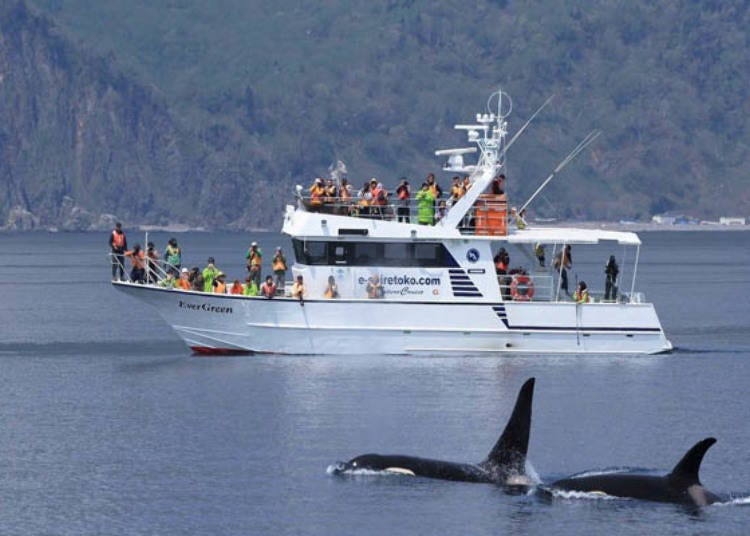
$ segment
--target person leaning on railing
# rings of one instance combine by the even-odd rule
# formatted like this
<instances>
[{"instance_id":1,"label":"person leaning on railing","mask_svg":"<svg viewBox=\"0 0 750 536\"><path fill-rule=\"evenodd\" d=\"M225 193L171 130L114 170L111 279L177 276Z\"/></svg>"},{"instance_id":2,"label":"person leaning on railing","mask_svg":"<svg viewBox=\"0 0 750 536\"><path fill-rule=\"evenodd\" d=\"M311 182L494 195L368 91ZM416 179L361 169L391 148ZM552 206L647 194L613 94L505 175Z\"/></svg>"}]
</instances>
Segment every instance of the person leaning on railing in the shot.
<instances>
[{"instance_id":1,"label":"person leaning on railing","mask_svg":"<svg viewBox=\"0 0 750 536\"><path fill-rule=\"evenodd\" d=\"M136 244L133 249L124 253L124 255L130 258L132 266L130 276L130 280L133 282L141 283L145 282L144 253L139 244Z\"/></svg>"}]
</instances>

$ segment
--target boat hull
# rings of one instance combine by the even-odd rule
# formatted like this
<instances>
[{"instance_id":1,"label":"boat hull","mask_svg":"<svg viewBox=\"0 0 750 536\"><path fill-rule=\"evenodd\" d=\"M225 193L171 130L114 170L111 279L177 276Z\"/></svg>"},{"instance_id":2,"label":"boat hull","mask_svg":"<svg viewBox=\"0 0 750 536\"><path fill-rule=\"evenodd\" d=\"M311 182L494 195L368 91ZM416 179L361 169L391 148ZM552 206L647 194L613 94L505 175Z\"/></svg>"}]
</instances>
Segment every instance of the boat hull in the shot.
<instances>
[{"instance_id":1,"label":"boat hull","mask_svg":"<svg viewBox=\"0 0 750 536\"><path fill-rule=\"evenodd\" d=\"M152 306L194 352L202 354L216 355L240 353L309 354L517 354L656 354L670 351L672 346L665 336L652 305L602 303L578 305L570 302L423 302L383 300L309 300L302 305L295 299L234 296L168 289L114 281L115 288Z\"/></svg>"}]
</instances>

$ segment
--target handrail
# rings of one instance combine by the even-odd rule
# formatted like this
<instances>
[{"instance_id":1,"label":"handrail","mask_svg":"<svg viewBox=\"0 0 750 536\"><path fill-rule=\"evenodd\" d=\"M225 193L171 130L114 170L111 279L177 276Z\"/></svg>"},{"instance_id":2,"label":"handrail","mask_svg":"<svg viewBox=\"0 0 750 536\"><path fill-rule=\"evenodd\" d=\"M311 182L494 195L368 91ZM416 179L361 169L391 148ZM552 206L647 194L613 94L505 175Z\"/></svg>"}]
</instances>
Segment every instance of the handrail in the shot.
<instances>
[{"instance_id":1,"label":"handrail","mask_svg":"<svg viewBox=\"0 0 750 536\"><path fill-rule=\"evenodd\" d=\"M331 197L319 199L314 199L310 197L300 196L298 200L301 208L308 212L408 223L419 223L418 205L415 199L399 200L390 200L385 204L364 204L354 198L345 201L338 197ZM463 234L493 235L502 236L507 235L508 219L508 212L507 201L505 197L491 194L482 194L461 220L458 229ZM432 224L437 224L452 208L446 199L437 201ZM439 201L447 201L443 212L439 205Z\"/></svg>"}]
</instances>

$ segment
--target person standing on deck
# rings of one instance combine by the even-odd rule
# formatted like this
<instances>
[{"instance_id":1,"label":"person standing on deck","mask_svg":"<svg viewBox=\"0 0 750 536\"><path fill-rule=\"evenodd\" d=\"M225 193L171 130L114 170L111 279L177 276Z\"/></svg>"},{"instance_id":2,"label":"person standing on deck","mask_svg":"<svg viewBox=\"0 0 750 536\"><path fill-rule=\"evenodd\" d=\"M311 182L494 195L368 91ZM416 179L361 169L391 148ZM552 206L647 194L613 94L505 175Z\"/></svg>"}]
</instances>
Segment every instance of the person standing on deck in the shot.
<instances>
[{"instance_id":1,"label":"person standing on deck","mask_svg":"<svg viewBox=\"0 0 750 536\"><path fill-rule=\"evenodd\" d=\"M123 280L125 274L124 270L125 254L127 250L127 242L125 234L122 230L122 224L118 221L110 234L109 243L112 255L112 280Z\"/></svg>"},{"instance_id":2,"label":"person standing on deck","mask_svg":"<svg viewBox=\"0 0 750 536\"><path fill-rule=\"evenodd\" d=\"M398 222L406 223L410 223L410 198L411 194L408 180L404 177L402 177L399 185L396 191L398 202L397 210Z\"/></svg>"},{"instance_id":3,"label":"person standing on deck","mask_svg":"<svg viewBox=\"0 0 750 536\"><path fill-rule=\"evenodd\" d=\"M566 245L563 250L557 253L553 262L553 266L560 274L560 289L564 291L569 298L570 294L568 284L568 277L567 270L572 267L571 245Z\"/></svg>"},{"instance_id":4,"label":"person standing on deck","mask_svg":"<svg viewBox=\"0 0 750 536\"><path fill-rule=\"evenodd\" d=\"M286 260L283 254L281 247L277 247L273 258L272 259L272 268L274 276L274 283L279 290L280 288L283 293L285 285L285 277L288 269Z\"/></svg>"},{"instance_id":5,"label":"person standing on deck","mask_svg":"<svg viewBox=\"0 0 750 536\"><path fill-rule=\"evenodd\" d=\"M421 190L416 195L418 218L418 223L424 225L434 225L435 203L435 199L428 183L423 183Z\"/></svg>"},{"instance_id":6,"label":"person standing on deck","mask_svg":"<svg viewBox=\"0 0 750 536\"><path fill-rule=\"evenodd\" d=\"M246 255L247 263L247 269L251 278L256 282L256 285L260 285L261 277L262 256L262 252L258 246L257 242L253 241Z\"/></svg>"},{"instance_id":7,"label":"person standing on deck","mask_svg":"<svg viewBox=\"0 0 750 536\"><path fill-rule=\"evenodd\" d=\"M426 182L432 194L435 201L436 201L441 197L443 193L441 188L435 181L435 175L431 172L427 177Z\"/></svg>"},{"instance_id":8,"label":"person standing on deck","mask_svg":"<svg viewBox=\"0 0 750 536\"><path fill-rule=\"evenodd\" d=\"M213 292L213 283L217 276L220 272L215 265L214 257L209 257L207 261L207 265L202 273L203 287L202 289L204 292L211 293Z\"/></svg>"},{"instance_id":9,"label":"person standing on deck","mask_svg":"<svg viewBox=\"0 0 750 536\"><path fill-rule=\"evenodd\" d=\"M159 271L158 267L159 261L159 253L154 243L152 242L148 242L146 256L146 271L147 283L152 284L157 283L159 279Z\"/></svg>"},{"instance_id":10,"label":"person standing on deck","mask_svg":"<svg viewBox=\"0 0 750 536\"><path fill-rule=\"evenodd\" d=\"M616 301L617 297L617 280L619 272L619 268L616 262L614 255L611 255L605 269L606 278L605 281L605 292L604 301Z\"/></svg>"},{"instance_id":11,"label":"person standing on deck","mask_svg":"<svg viewBox=\"0 0 750 536\"><path fill-rule=\"evenodd\" d=\"M165 251L164 258L167 264L166 268L168 273L172 273L176 276L180 275L181 263L181 250L178 245L176 240L174 237L169 239Z\"/></svg>"},{"instance_id":12,"label":"person standing on deck","mask_svg":"<svg viewBox=\"0 0 750 536\"><path fill-rule=\"evenodd\" d=\"M450 196L449 201L452 205L456 203L465 193L461 180L458 176L454 176L453 181L450 192Z\"/></svg>"}]
</instances>

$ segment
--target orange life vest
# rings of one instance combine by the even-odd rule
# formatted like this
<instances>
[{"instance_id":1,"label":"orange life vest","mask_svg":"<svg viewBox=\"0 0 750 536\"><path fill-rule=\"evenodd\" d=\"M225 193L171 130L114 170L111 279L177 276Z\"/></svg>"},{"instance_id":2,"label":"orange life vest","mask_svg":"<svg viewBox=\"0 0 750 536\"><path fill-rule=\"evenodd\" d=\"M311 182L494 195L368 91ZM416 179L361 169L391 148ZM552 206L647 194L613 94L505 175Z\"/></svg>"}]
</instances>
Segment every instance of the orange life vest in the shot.
<instances>
[{"instance_id":1,"label":"orange life vest","mask_svg":"<svg viewBox=\"0 0 750 536\"><path fill-rule=\"evenodd\" d=\"M125 245L125 234L121 232L119 234L116 230L112 230L112 246L115 248L122 249Z\"/></svg>"},{"instance_id":2,"label":"orange life vest","mask_svg":"<svg viewBox=\"0 0 750 536\"><path fill-rule=\"evenodd\" d=\"M272 270L275 271L286 271L287 267L284 258L279 255L274 257L272 265Z\"/></svg>"},{"instance_id":3,"label":"orange life vest","mask_svg":"<svg viewBox=\"0 0 750 536\"><path fill-rule=\"evenodd\" d=\"M325 194L325 188L322 186L317 184L313 184L310 189L310 193L311 203L317 205L322 204L322 199Z\"/></svg>"},{"instance_id":4,"label":"orange life vest","mask_svg":"<svg viewBox=\"0 0 750 536\"><path fill-rule=\"evenodd\" d=\"M252 267L257 267L261 265L262 259L258 252L256 251L251 250L249 254L248 260L248 264Z\"/></svg>"},{"instance_id":5,"label":"orange life vest","mask_svg":"<svg viewBox=\"0 0 750 536\"><path fill-rule=\"evenodd\" d=\"M215 288L214 289L214 293L221 294L225 294L226 292L226 284L222 282L218 281L217 280Z\"/></svg>"},{"instance_id":6,"label":"orange life vest","mask_svg":"<svg viewBox=\"0 0 750 536\"><path fill-rule=\"evenodd\" d=\"M238 282L233 284L230 291L231 294L242 294L243 290L242 285Z\"/></svg>"}]
</instances>

